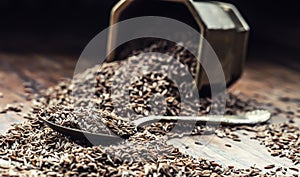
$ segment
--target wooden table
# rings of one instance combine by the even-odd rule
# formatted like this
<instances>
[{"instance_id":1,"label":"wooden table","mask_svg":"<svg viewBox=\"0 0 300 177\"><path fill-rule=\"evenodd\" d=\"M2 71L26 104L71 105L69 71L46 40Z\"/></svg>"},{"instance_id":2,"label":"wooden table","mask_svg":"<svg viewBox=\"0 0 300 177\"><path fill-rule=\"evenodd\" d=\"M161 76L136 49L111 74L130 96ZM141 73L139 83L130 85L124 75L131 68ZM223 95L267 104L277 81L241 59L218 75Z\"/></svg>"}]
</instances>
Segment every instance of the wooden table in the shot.
<instances>
[{"instance_id":1,"label":"wooden table","mask_svg":"<svg viewBox=\"0 0 300 177\"><path fill-rule=\"evenodd\" d=\"M0 108L9 103L20 102L24 103L23 113L30 109L30 103L26 99L23 84L25 82L30 82L34 84L36 91L43 88L46 88L57 83L63 77L72 77L75 65L76 65L77 57L51 55L22 55L0 54L0 91L5 96L0 99ZM253 98L262 103L271 103L282 110L289 111L293 111L299 118L300 114L300 83L299 85L300 78L299 65L293 60L290 61L286 60L284 64L280 63L281 59L277 60L270 57L268 61L263 58L256 57L255 60L249 58L243 77L229 90L234 91L240 91L245 97ZM272 164L284 166L293 166L291 161L287 159L280 159L276 157L272 157L264 146L259 145L259 141L250 139L251 135L244 135L242 131L238 132L242 140L242 142L236 142L229 139L223 139L213 136L204 136L185 137L181 139L173 139L167 142L179 147L184 143L189 145L189 149L180 149L196 157L204 157L218 162L226 166L233 165L239 168L248 168L254 164L261 169L268 164ZM24 121L23 117L11 112L6 114L0 114L0 130L2 134L9 128L12 123ZM281 122L286 121L286 115L279 115L272 118L271 122ZM201 146L194 143L196 140L202 142L210 141L205 146ZM288 103L282 101L283 96L290 98ZM300 127L300 121L296 120L296 122ZM232 147L224 146L231 143Z\"/></svg>"}]
</instances>

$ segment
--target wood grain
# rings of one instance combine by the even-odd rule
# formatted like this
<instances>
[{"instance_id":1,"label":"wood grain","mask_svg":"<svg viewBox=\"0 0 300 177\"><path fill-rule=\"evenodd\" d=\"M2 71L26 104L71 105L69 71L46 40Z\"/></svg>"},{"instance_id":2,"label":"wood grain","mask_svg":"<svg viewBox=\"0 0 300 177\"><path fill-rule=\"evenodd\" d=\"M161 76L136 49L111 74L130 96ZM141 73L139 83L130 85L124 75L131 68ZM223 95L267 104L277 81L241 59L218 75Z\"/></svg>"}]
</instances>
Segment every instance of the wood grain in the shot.
<instances>
[{"instance_id":1,"label":"wood grain","mask_svg":"<svg viewBox=\"0 0 300 177\"><path fill-rule=\"evenodd\" d=\"M56 83L63 78L68 78L72 77L75 65L76 65L76 58L72 58L63 56L53 56L31 55L20 55L4 54L0 54L0 92L4 95L0 100L0 108L4 107L8 104L23 103L24 107L21 113L27 113L30 109L31 103L26 100L26 94L24 90L24 83L29 83L33 89L33 92L36 92L41 89L46 88ZM13 112L9 112L6 114L0 114L0 133L4 133L10 128L12 123L20 122L25 120L21 116Z\"/></svg>"}]
</instances>

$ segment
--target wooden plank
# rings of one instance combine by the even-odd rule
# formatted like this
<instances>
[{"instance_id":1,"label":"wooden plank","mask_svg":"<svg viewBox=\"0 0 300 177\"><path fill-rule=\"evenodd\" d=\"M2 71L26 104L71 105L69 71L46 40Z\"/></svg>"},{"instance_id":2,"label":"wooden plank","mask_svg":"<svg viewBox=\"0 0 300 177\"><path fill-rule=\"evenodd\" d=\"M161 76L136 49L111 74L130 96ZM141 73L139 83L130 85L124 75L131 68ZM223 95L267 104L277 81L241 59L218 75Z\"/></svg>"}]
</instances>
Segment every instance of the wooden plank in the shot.
<instances>
[{"instance_id":1,"label":"wooden plank","mask_svg":"<svg viewBox=\"0 0 300 177\"><path fill-rule=\"evenodd\" d=\"M4 54L0 54L0 91L3 95L3 98L0 98L0 108L4 107L8 104L23 103L24 107L21 113L27 113L30 109L31 103L26 100L26 95L23 84L26 83L30 83L33 87L33 91L36 92L41 89L46 88L56 83L64 77L72 77L74 68L77 60L73 58L61 56L52 56L30 55L25 56L21 55ZM10 112L6 114L0 114L0 133L4 133L10 128L12 123L21 122L25 120L19 115L13 112Z\"/></svg>"}]
</instances>

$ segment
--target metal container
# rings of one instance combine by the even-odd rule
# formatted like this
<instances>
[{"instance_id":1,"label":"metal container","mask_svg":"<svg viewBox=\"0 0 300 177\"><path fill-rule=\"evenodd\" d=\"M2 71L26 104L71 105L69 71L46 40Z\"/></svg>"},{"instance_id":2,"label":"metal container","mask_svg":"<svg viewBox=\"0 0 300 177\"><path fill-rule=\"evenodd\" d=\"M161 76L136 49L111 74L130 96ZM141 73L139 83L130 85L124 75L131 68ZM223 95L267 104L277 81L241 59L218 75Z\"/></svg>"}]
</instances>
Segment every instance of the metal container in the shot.
<instances>
[{"instance_id":1,"label":"metal container","mask_svg":"<svg viewBox=\"0 0 300 177\"><path fill-rule=\"evenodd\" d=\"M217 2L206 2L187 0L122 0L117 4L116 4L111 13L110 25L112 25L124 20L136 17L147 16L161 16L171 18L185 23L197 30L208 42L212 47L219 59L221 63L224 73L227 86L232 84L241 76L245 60L248 39L249 31L249 27L237 9L232 4ZM133 50L141 49L149 44L144 41L140 41L136 40L129 43L124 47L119 48L112 53L107 60L111 61L124 58ZM198 63L196 78L197 86L200 92L204 92L208 90L210 84L205 73ZM109 50L118 36L118 31L110 31L108 45ZM204 50L199 42L198 52L200 56Z\"/></svg>"}]
</instances>

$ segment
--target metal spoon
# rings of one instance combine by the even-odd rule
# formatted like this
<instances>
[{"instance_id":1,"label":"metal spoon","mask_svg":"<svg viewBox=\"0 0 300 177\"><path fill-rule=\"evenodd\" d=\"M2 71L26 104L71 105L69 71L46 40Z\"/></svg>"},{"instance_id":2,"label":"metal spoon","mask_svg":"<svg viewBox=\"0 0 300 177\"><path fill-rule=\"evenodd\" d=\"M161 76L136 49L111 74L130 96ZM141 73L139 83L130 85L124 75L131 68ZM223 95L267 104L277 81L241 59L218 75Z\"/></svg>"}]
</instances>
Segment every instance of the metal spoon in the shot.
<instances>
[{"instance_id":1,"label":"metal spoon","mask_svg":"<svg viewBox=\"0 0 300 177\"><path fill-rule=\"evenodd\" d=\"M133 121L133 124L137 127L152 123L159 121L181 121L187 123L203 122L216 123L224 124L229 125L253 125L263 123L268 121L271 117L271 113L267 111L263 110L257 110L253 111L250 111L243 114L218 116L214 115L202 116L151 116L138 119ZM56 131L62 134L78 140L82 140L87 139L95 145L110 145L122 141L123 139L117 136L99 133L92 133L82 130L65 127L51 122L41 117L39 118L51 128Z\"/></svg>"}]
</instances>

